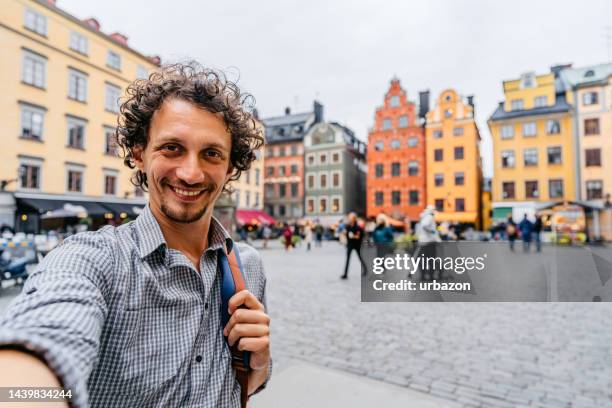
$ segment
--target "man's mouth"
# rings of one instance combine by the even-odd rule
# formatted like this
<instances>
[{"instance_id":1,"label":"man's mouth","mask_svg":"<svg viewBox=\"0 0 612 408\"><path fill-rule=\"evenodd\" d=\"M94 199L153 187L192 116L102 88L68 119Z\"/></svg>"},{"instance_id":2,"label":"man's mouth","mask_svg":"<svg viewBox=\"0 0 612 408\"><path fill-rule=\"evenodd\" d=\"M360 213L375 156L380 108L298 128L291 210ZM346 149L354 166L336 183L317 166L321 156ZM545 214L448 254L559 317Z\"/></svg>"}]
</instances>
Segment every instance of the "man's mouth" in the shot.
<instances>
[{"instance_id":1,"label":"man's mouth","mask_svg":"<svg viewBox=\"0 0 612 408\"><path fill-rule=\"evenodd\" d=\"M184 201L194 201L198 199L206 189L200 189L196 190L190 189L185 189L172 186L168 186L174 193L178 198Z\"/></svg>"}]
</instances>

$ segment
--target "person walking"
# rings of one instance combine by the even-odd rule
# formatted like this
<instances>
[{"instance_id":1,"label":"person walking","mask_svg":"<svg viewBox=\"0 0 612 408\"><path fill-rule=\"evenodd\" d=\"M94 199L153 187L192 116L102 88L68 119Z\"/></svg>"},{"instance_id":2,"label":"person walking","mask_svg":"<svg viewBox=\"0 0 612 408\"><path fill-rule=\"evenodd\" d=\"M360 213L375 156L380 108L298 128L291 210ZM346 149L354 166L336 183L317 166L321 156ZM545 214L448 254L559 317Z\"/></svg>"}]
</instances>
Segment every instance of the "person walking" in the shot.
<instances>
[{"instance_id":1,"label":"person walking","mask_svg":"<svg viewBox=\"0 0 612 408\"><path fill-rule=\"evenodd\" d=\"M312 228L312 224L310 220L307 220L304 227L304 241L306 245L307 251L311 251L312 235L313 235Z\"/></svg>"},{"instance_id":2,"label":"person walking","mask_svg":"<svg viewBox=\"0 0 612 408\"><path fill-rule=\"evenodd\" d=\"M315 244L317 247L321 247L322 245L323 231L323 227L320 223L318 219L315 226Z\"/></svg>"},{"instance_id":3,"label":"person walking","mask_svg":"<svg viewBox=\"0 0 612 408\"><path fill-rule=\"evenodd\" d=\"M426 257L434 258L436 255L436 244L442 241L438 232L435 220L435 207L432 205L428 205L424 211L420 215L420 220L417 226L417 236L419 244L419 250ZM425 279L425 271L421 268L421 279ZM442 276L442 272L440 269L439 274L440 279ZM430 271L431 276L433 277L434 271Z\"/></svg>"},{"instance_id":4,"label":"person walking","mask_svg":"<svg viewBox=\"0 0 612 408\"><path fill-rule=\"evenodd\" d=\"M394 241L393 231L389 224L387 217L382 213L377 216L376 221L376 226L372 232L372 240L376 246L377 257L386 257L387 253L392 253L394 249L392 245Z\"/></svg>"},{"instance_id":5,"label":"person walking","mask_svg":"<svg viewBox=\"0 0 612 408\"><path fill-rule=\"evenodd\" d=\"M289 224L285 223L282 235L283 235L284 241L285 250L289 252L292 248L292 238L293 234L289 225Z\"/></svg>"},{"instance_id":6,"label":"person walking","mask_svg":"<svg viewBox=\"0 0 612 408\"><path fill-rule=\"evenodd\" d=\"M541 239L542 223L542 219L541 215L537 215L533 226L533 233L535 241L536 246L536 250L537 252L541 252Z\"/></svg>"},{"instance_id":7,"label":"person walking","mask_svg":"<svg viewBox=\"0 0 612 408\"><path fill-rule=\"evenodd\" d=\"M348 269L352 251L355 251L363 267L362 276L365 276L367 269L360 252L361 246L364 236L364 229L358 224L356 213L352 212L348 214L348 221L344 228L344 233L346 237L346 247L347 249L344 273L341 277L343 279L348 279Z\"/></svg>"},{"instance_id":8,"label":"person walking","mask_svg":"<svg viewBox=\"0 0 612 408\"><path fill-rule=\"evenodd\" d=\"M264 241L263 244L263 248L267 248L268 242L271 236L272 232L272 231L269 225L267 224L263 226L262 235Z\"/></svg>"},{"instance_id":9,"label":"person walking","mask_svg":"<svg viewBox=\"0 0 612 408\"><path fill-rule=\"evenodd\" d=\"M530 252L530 246L532 237L533 229L533 223L528 219L527 214L525 214L522 221L520 222L519 227L520 232L523 243L523 248L524 252Z\"/></svg>"},{"instance_id":10,"label":"person walking","mask_svg":"<svg viewBox=\"0 0 612 408\"><path fill-rule=\"evenodd\" d=\"M517 227L511 216L509 216L506 225L506 231L507 237L509 241L510 250L514 252L514 247L515 241L517 237Z\"/></svg>"}]
</instances>

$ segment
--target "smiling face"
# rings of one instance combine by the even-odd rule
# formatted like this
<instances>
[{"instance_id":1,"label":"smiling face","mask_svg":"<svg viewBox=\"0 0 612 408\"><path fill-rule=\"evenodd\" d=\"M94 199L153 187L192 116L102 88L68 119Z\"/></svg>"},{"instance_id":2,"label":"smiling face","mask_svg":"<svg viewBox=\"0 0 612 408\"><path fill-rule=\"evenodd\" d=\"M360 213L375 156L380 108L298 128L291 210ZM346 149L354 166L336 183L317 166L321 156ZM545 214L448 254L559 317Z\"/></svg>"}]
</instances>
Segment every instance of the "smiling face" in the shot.
<instances>
[{"instance_id":1,"label":"smiling face","mask_svg":"<svg viewBox=\"0 0 612 408\"><path fill-rule=\"evenodd\" d=\"M150 205L154 214L163 216L173 223L192 223L198 221L206 214L212 214L212 209L225 184L231 175L230 159L231 147L231 138L221 117L181 99L169 99L164 101L160 109L154 113L148 132L148 141L145 149L134 148L135 162L138 168L147 175Z\"/></svg>"}]
</instances>

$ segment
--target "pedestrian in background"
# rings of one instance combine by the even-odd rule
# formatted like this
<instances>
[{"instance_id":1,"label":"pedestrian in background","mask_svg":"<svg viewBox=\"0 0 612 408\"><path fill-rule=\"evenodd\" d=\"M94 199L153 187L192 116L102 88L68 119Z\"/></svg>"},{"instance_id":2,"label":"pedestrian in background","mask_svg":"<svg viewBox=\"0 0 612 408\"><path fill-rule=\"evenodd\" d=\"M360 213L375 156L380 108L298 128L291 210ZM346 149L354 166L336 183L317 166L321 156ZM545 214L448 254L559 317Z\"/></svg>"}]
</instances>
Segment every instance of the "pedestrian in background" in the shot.
<instances>
[{"instance_id":1,"label":"pedestrian in background","mask_svg":"<svg viewBox=\"0 0 612 408\"><path fill-rule=\"evenodd\" d=\"M394 237L392 228L389 226L389 222L386 216L382 213L377 216L376 221L376 226L372 233L372 240L376 245L377 257L386 257L386 254L393 253L394 249L393 247Z\"/></svg>"},{"instance_id":2,"label":"pedestrian in background","mask_svg":"<svg viewBox=\"0 0 612 408\"><path fill-rule=\"evenodd\" d=\"M307 251L311 251L312 235L313 235L312 230L312 224L310 220L307 220L304 227L304 241L306 245Z\"/></svg>"},{"instance_id":3,"label":"pedestrian in background","mask_svg":"<svg viewBox=\"0 0 612 408\"><path fill-rule=\"evenodd\" d=\"M541 239L542 223L542 219L541 215L537 215L534 224L533 229L533 233L535 240L536 248L537 252L541 252Z\"/></svg>"},{"instance_id":4,"label":"pedestrian in background","mask_svg":"<svg viewBox=\"0 0 612 408\"><path fill-rule=\"evenodd\" d=\"M344 234L346 237L346 245L347 249L344 273L341 277L343 279L348 279L348 268L352 251L356 252L359 260L363 267L362 277L364 276L367 269L360 252L361 246L364 236L364 229L358 224L356 213L352 212L348 214L348 222L344 228Z\"/></svg>"},{"instance_id":5,"label":"pedestrian in background","mask_svg":"<svg viewBox=\"0 0 612 408\"><path fill-rule=\"evenodd\" d=\"M524 252L530 252L530 246L532 237L533 229L533 223L528 219L527 214L525 214L522 221L520 222L519 227L520 232L523 243L523 248Z\"/></svg>"},{"instance_id":6,"label":"pedestrian in background","mask_svg":"<svg viewBox=\"0 0 612 408\"><path fill-rule=\"evenodd\" d=\"M321 247L322 245L323 231L323 227L317 218L315 228L315 244L317 247Z\"/></svg>"},{"instance_id":7,"label":"pedestrian in background","mask_svg":"<svg viewBox=\"0 0 612 408\"><path fill-rule=\"evenodd\" d=\"M514 245L518 234L517 227L514 221L513 220L511 214L508 218L506 225L506 231L507 237L509 241L510 250L514 252Z\"/></svg>"},{"instance_id":8,"label":"pedestrian in background","mask_svg":"<svg viewBox=\"0 0 612 408\"><path fill-rule=\"evenodd\" d=\"M267 224L263 226L262 235L264 241L263 244L263 248L267 248L268 242L271 236L272 232L272 231L269 225Z\"/></svg>"},{"instance_id":9,"label":"pedestrian in background","mask_svg":"<svg viewBox=\"0 0 612 408\"><path fill-rule=\"evenodd\" d=\"M289 225L289 224L285 223L282 235L283 235L284 241L285 250L289 252L292 248L292 238L293 234Z\"/></svg>"},{"instance_id":10,"label":"pedestrian in background","mask_svg":"<svg viewBox=\"0 0 612 408\"><path fill-rule=\"evenodd\" d=\"M427 258L435 258L437 253L436 247L441 240L437 228L435 220L435 214L436 210L433 205L428 205L420 215L420 220L417 226L417 236L419 244L419 252ZM422 280L433 279L434 271L436 270L426 271L421 268L420 272ZM442 277L442 270L438 270L440 280ZM433 262L435 268L437 262Z\"/></svg>"}]
</instances>

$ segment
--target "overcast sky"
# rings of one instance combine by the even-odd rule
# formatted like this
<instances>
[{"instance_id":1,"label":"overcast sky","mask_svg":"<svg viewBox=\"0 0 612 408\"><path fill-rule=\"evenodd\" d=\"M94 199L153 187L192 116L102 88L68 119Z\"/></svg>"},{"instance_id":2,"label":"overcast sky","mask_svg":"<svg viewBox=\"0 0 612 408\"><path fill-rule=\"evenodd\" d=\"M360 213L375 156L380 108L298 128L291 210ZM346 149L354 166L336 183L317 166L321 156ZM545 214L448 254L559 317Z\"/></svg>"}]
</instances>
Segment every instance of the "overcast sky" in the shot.
<instances>
[{"instance_id":1,"label":"overcast sky","mask_svg":"<svg viewBox=\"0 0 612 408\"><path fill-rule=\"evenodd\" d=\"M130 45L146 55L159 54L164 62L193 58L206 65L239 73L241 86L255 96L261 117L282 115L287 105L295 112L311 110L313 99L317 98L325 105L325 119L338 121L352 128L361 139L367 140L368 128L372 126L375 108L380 105L391 78L397 74L410 100L417 101L419 90L430 89L433 101L442 90L451 87L463 95L475 94L476 114L483 142L481 147L487 177L492 174L490 135L486 121L502 98L502 80L517 78L522 72L546 73L551 65L565 63L583 66L612 60L606 35L612 36L612 0L556 0L482 1L470 0L338 1L330 0L286 1L108 0L100 1L58 0L56 5L79 18L96 17L105 33L118 31L128 36Z\"/></svg>"}]
</instances>

